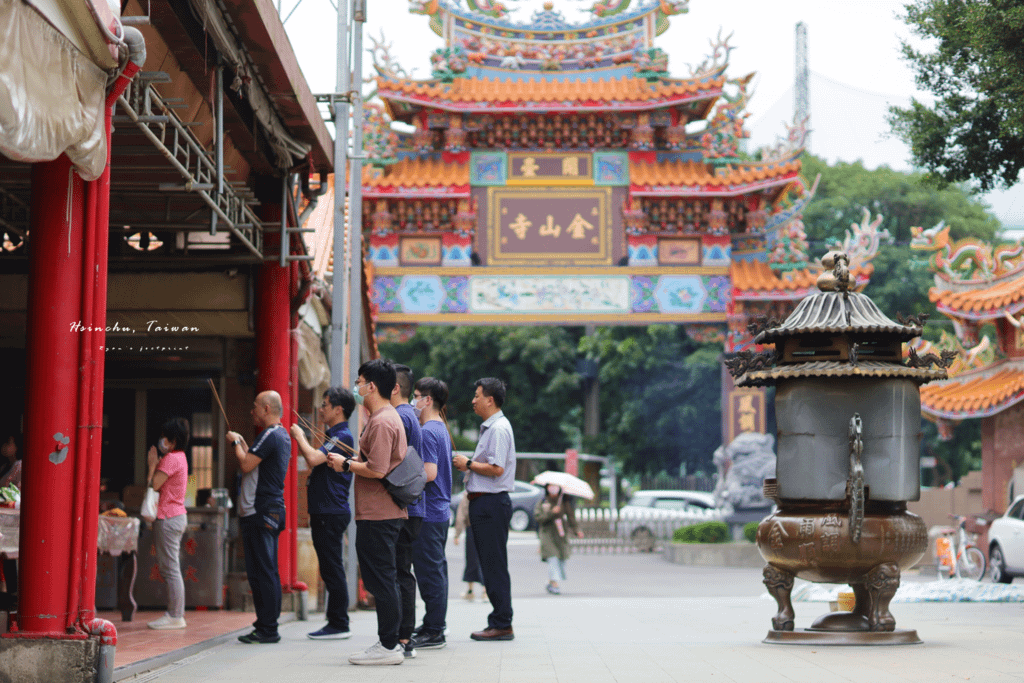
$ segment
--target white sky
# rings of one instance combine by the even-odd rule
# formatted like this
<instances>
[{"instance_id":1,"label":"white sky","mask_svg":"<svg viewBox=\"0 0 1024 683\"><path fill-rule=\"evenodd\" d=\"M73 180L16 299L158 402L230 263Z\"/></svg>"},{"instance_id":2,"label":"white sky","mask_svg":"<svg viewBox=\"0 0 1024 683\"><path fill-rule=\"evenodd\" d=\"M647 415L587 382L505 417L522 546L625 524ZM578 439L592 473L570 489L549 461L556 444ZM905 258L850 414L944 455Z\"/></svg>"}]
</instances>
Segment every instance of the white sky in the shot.
<instances>
[{"instance_id":1,"label":"white sky","mask_svg":"<svg viewBox=\"0 0 1024 683\"><path fill-rule=\"evenodd\" d=\"M795 62L795 26L800 20L807 24L810 77L811 151L833 162L862 160L871 169L883 164L899 170L910 170L908 149L901 141L889 136L885 118L889 104L906 105L912 95L929 102L929 96L916 90L911 69L900 57L899 40L912 37L907 26L899 19L904 3L897 0L727 0L691 0L688 13L670 18L671 26L655 43L670 55L670 75L683 78L689 74L688 65L702 61L719 29L733 47L727 74L735 78L755 70L748 128L751 132L750 150L772 142L784 132L783 121L792 121ZM312 92L332 92L336 81L335 54L337 19L331 0L280 0L283 17L296 8L285 25ZM417 79L430 78L429 54L443 43L429 28L427 16L410 14L408 0L366 0L368 13L363 47L370 48L370 35L378 39L382 30L398 62ZM989 193L985 198L1005 227L1024 227L1024 182L1007 191ZM555 8L572 21L584 21L594 0L554 0ZM515 22L525 22L543 4L541 0L503 0ZM372 61L364 52L364 74L372 75Z\"/></svg>"}]
</instances>

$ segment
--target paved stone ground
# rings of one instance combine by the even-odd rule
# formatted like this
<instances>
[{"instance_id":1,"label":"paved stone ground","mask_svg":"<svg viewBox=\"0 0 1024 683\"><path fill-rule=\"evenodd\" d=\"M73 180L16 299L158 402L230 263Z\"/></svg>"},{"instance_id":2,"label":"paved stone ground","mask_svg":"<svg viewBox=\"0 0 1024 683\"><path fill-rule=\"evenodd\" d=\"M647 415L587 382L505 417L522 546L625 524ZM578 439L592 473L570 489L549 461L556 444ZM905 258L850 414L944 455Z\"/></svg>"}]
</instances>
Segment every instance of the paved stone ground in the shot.
<instances>
[{"instance_id":1,"label":"paved stone ground","mask_svg":"<svg viewBox=\"0 0 1024 683\"><path fill-rule=\"evenodd\" d=\"M538 560L535 539L524 533L511 541L516 641L481 644L468 639L469 632L484 627L489 604L459 600L462 582L453 582L447 649L421 652L403 665L377 668L349 666L346 656L375 642L376 616L368 611L353 614L351 641L314 642L304 636L323 622L293 622L282 626L282 643L269 646L248 646L233 642L203 652L165 668L129 680L164 683L405 682L598 683L616 681L652 683L674 681L800 682L845 681L872 683L888 681L1024 681L1024 604L918 603L892 605L899 628L915 628L925 644L899 647L811 647L762 644L775 603L766 597L759 570L694 568L668 564L659 555L575 556L568 564L569 578L560 597L545 594L546 570ZM826 603L796 603L798 629L829 609ZM461 548L448 547L451 577L462 577ZM906 581L931 579L909 575Z\"/></svg>"}]
</instances>

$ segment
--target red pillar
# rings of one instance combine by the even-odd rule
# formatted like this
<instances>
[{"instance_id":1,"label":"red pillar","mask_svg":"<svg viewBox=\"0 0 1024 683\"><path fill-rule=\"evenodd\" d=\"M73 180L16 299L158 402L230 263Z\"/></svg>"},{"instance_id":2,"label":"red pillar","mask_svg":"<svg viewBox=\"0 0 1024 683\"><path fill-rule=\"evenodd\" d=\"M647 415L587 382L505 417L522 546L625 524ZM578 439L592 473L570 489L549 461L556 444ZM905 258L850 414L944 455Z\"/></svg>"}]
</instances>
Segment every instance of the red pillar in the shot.
<instances>
[{"instance_id":1,"label":"red pillar","mask_svg":"<svg viewBox=\"0 0 1024 683\"><path fill-rule=\"evenodd\" d=\"M74 607L67 604L67 586L77 568L71 568L75 456L78 436L76 422L79 385L79 332L73 325L89 323L80 319L83 225L83 182L73 170L68 159L63 155L55 161L35 164L32 173L31 244L29 262L28 318L26 340L28 350L25 405L24 452L20 542L20 592L19 625L23 633L64 635L66 622Z\"/></svg>"},{"instance_id":2,"label":"red pillar","mask_svg":"<svg viewBox=\"0 0 1024 683\"><path fill-rule=\"evenodd\" d=\"M286 482L287 490L292 493L291 501L286 507L287 525L286 529L288 552L291 559L290 574L287 579L282 574L282 582L295 590L305 590L304 583L301 587L298 582L297 565L298 489L297 460L298 456L297 446L293 441L292 452ZM290 387L291 393L290 402L293 408L297 411L299 403L298 357L299 351L297 335L291 332L298 329L298 316L297 307L293 312L290 307L289 329L290 349ZM299 291L299 267L297 262L292 262L289 270L290 294L289 301L294 300Z\"/></svg>"},{"instance_id":3,"label":"red pillar","mask_svg":"<svg viewBox=\"0 0 1024 683\"><path fill-rule=\"evenodd\" d=\"M256 338L257 392L273 390L280 394L283 408L282 424L287 430L292 423L291 379L290 290L290 267L281 268L275 260L263 262L259 268L256 297ZM278 564L282 585L286 591L290 591L296 558L288 539L296 532L291 521L291 512L297 505L297 485L296 448L294 443L285 480L284 499L286 510L286 528L279 541ZM280 205L265 205L263 207L263 219L269 223L280 219ZM264 243L267 254L276 253L276 236L267 235Z\"/></svg>"}]
</instances>

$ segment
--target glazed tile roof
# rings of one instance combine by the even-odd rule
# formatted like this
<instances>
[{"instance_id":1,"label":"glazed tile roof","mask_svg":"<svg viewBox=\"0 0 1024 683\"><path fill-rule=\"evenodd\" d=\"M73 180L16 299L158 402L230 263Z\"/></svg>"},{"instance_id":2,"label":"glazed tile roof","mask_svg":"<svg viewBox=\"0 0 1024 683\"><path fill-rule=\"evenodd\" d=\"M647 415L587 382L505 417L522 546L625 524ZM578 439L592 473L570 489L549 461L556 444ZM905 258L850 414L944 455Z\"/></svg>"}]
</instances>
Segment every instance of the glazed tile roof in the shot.
<instances>
[{"instance_id":1,"label":"glazed tile roof","mask_svg":"<svg viewBox=\"0 0 1024 683\"><path fill-rule=\"evenodd\" d=\"M929 299L935 303L940 312L973 319L987 319L1001 317L1006 309L1012 307L1014 312L1024 304L1024 278L1019 271L1012 278L984 287L972 287L966 286L958 291L948 289L930 288Z\"/></svg>"},{"instance_id":2,"label":"glazed tile roof","mask_svg":"<svg viewBox=\"0 0 1024 683\"><path fill-rule=\"evenodd\" d=\"M683 102L714 98L721 94L725 78L669 81L650 83L645 79L624 77L611 79L578 81L535 79L510 81L486 78L457 78L453 82L397 80L381 77L377 79L379 97L386 100L416 103L446 110L503 109L537 109L551 110L592 106L596 108L618 105L631 109L648 109Z\"/></svg>"},{"instance_id":3,"label":"glazed tile roof","mask_svg":"<svg viewBox=\"0 0 1024 683\"><path fill-rule=\"evenodd\" d=\"M737 291L736 299L747 299L771 298L778 299L800 299L816 290L816 280L822 268L795 270L781 273L774 270L766 263L759 261L733 261L730 268L730 275L733 288ZM851 269L851 275L856 277L858 288L865 286L869 281L874 268L871 263Z\"/></svg>"},{"instance_id":4,"label":"glazed tile roof","mask_svg":"<svg viewBox=\"0 0 1024 683\"><path fill-rule=\"evenodd\" d=\"M403 159L382 171L378 169L363 169L363 191L366 196L375 196L397 194L404 196L414 196L421 194L428 196L468 196L469 192L470 172L468 163L455 164L432 159Z\"/></svg>"},{"instance_id":5,"label":"glazed tile roof","mask_svg":"<svg viewBox=\"0 0 1024 683\"><path fill-rule=\"evenodd\" d=\"M950 419L979 418L994 415L1024 399L1024 365L1019 361L1008 361L1004 360L983 370L969 372L952 379L924 386L921 390L922 411L932 416Z\"/></svg>"},{"instance_id":6,"label":"glazed tile roof","mask_svg":"<svg viewBox=\"0 0 1024 683\"><path fill-rule=\"evenodd\" d=\"M643 188L705 188L716 190L741 186L744 191L749 191L750 186L765 187L787 183L798 176L801 165L799 159L774 164L729 166L714 172L708 165L692 161L669 161L653 164L630 162L630 181L633 192L643 194Z\"/></svg>"}]
</instances>

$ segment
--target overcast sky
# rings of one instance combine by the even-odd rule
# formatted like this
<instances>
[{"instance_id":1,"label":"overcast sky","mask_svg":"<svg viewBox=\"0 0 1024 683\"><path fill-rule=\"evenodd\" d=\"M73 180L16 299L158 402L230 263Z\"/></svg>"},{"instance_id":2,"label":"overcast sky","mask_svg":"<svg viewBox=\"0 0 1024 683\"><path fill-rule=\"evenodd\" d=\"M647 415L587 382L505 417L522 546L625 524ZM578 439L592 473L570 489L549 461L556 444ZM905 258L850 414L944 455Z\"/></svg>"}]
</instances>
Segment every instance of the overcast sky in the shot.
<instances>
[{"instance_id":1,"label":"overcast sky","mask_svg":"<svg viewBox=\"0 0 1024 683\"><path fill-rule=\"evenodd\" d=\"M802 21L807 25L810 77L811 151L833 162L862 160L870 169L884 164L899 170L910 170L908 150L903 143L889 135L885 116L889 105L906 105L912 96L930 102L928 94L917 91L910 67L900 58L900 40L913 38L901 18L904 3L896 0L728 0L691 0L688 13L670 18L671 26L655 43L669 54L671 76L682 77L709 52L709 43L721 30L732 48L728 76L737 77L756 71L748 123L751 150L774 141L784 130L783 121L792 121L795 66L795 23ZM335 86L336 14L330 0L280 0L283 18L292 12L285 25L306 78L314 92L331 92ZM428 27L428 17L410 14L408 0L366 0L369 14L363 41L366 48L383 33L399 63L417 79L430 78L429 54L443 43ZM1009 191L989 193L985 198L1005 227L1024 227L1024 182ZM572 21L586 21L593 0L554 0L554 8ZM543 4L541 0L503 0L515 22L526 22ZM364 56L365 75L373 73L369 55Z\"/></svg>"}]
</instances>

